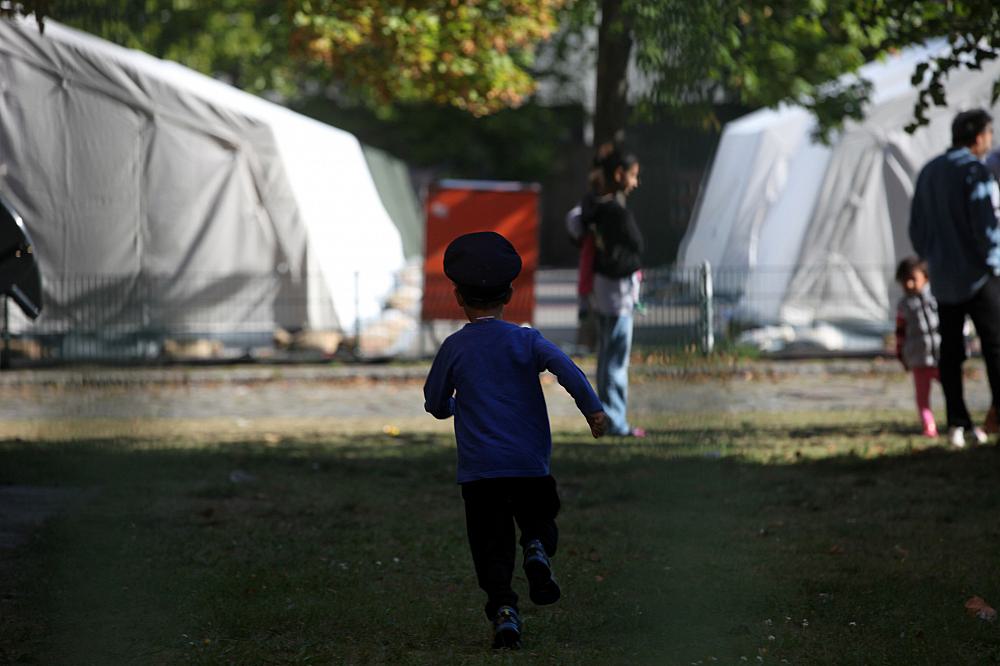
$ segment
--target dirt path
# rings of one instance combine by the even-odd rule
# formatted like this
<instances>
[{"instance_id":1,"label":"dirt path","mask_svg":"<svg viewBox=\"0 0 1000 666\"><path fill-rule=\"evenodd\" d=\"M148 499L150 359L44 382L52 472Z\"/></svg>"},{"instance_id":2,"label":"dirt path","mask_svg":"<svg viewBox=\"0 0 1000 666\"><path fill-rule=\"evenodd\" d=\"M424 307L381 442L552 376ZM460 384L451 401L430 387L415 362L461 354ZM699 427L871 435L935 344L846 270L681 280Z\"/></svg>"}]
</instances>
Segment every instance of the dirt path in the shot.
<instances>
[{"instance_id":1,"label":"dirt path","mask_svg":"<svg viewBox=\"0 0 1000 666\"><path fill-rule=\"evenodd\" d=\"M356 378L309 373L289 377L289 372L246 377L215 374L211 371L184 375L184 381L172 381L168 378L150 382L137 381L141 374L102 376L109 381L85 383L75 374L49 381L0 382L0 420L10 436L11 428L32 424L90 420L112 421L225 419L249 421L273 419L343 419L354 422L369 420L374 424L395 420L411 421L431 418L423 412L422 367L404 373ZM827 370L814 364L789 372L789 366L753 366L744 372L715 376L690 377L638 370L631 386L630 409L637 420L662 413L815 411L860 409L901 410L912 409L912 389L908 376L890 366L857 365L855 369L832 366ZM551 416L555 419L577 416L572 399L546 374L545 391ZM975 371L967 380L966 396L972 409L981 411L988 403L988 388L981 372ZM939 387L931 394L936 408L944 404Z\"/></svg>"}]
</instances>

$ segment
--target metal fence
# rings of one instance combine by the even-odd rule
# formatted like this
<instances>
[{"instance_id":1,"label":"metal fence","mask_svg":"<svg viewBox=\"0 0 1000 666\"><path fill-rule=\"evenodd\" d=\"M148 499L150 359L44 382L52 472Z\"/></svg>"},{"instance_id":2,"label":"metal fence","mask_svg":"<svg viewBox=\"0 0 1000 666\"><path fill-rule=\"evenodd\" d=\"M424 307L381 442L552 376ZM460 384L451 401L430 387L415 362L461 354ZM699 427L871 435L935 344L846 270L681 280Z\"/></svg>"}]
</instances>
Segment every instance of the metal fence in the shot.
<instances>
[{"instance_id":1,"label":"metal fence","mask_svg":"<svg viewBox=\"0 0 1000 666\"><path fill-rule=\"evenodd\" d=\"M330 296L279 274L205 276L179 283L169 278L84 276L44 281L45 305L37 321L26 320L11 302L8 331L13 367L69 362L156 363L176 357L170 350L192 348L192 356L218 360L241 358L279 358L290 347L276 336L280 329L294 332L311 314L330 307ZM891 306L898 294L892 280L892 267L874 266L863 271L845 266L743 268L704 266L670 266L643 270L641 304L634 320L634 344L648 348L711 350L715 345L732 343L743 329L779 315L821 318L832 312L845 313L877 335L889 330ZM543 270L536 273L534 319L531 323L554 341L571 349L578 340L578 305L575 270ZM351 358L366 336L375 334L377 316L357 319L358 326L339 327L341 357ZM395 326L420 326L424 331L435 324L419 321L419 287L408 305L391 301L378 305L404 311ZM431 344L410 345L408 354L432 354L443 335L460 325L462 314L456 303L454 322L438 322L438 336L431 335ZM343 275L344 289L355 291L364 274ZM878 286L860 290L866 298L858 298L858 284ZM314 358L330 358L330 348Z\"/></svg>"},{"instance_id":2,"label":"metal fence","mask_svg":"<svg viewBox=\"0 0 1000 666\"><path fill-rule=\"evenodd\" d=\"M893 281L894 267L877 265L863 267L832 262L822 266L781 266L753 267L668 266L644 270L642 274L640 306L634 318L634 343L640 347L672 349L681 348L709 351L720 345L733 346L746 330L781 321L795 325L801 330L820 323L834 323L843 337L838 342L850 350L881 348L892 327L893 306L900 293ZM570 345L577 339L576 271L566 271L560 276L543 275L535 287L539 297L536 324L548 336Z\"/></svg>"},{"instance_id":3,"label":"metal fence","mask_svg":"<svg viewBox=\"0 0 1000 666\"><path fill-rule=\"evenodd\" d=\"M10 351L7 361L22 366L65 362L138 363L163 361L178 355L220 360L229 360L250 355L252 351L273 348L281 332L296 331L310 316L326 321L331 329L340 327L322 282L294 278L287 273L217 275L205 273L179 281L168 276L86 275L43 280L44 301L41 315L33 322L20 313L11 301L4 304L5 333ZM345 280L360 280L356 274L345 276Z\"/></svg>"}]
</instances>

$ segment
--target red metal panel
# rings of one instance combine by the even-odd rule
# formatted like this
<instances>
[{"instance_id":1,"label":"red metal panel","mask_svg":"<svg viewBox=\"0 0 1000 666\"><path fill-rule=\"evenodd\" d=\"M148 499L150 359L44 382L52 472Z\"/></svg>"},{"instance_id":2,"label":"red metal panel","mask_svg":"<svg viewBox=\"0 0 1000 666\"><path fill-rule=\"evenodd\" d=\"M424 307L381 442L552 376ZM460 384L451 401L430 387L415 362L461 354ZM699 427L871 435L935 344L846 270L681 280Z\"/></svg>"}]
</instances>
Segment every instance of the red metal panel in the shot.
<instances>
[{"instance_id":1,"label":"red metal panel","mask_svg":"<svg viewBox=\"0 0 1000 666\"><path fill-rule=\"evenodd\" d=\"M422 317L424 321L439 319L463 319L464 315L453 296L453 285L443 272L443 255L449 243L462 234L481 231L494 231L506 237L514 246L522 258L523 269L513 284L515 294L503 313L506 320L518 323L532 323L534 310L534 278L538 260L539 192L537 186L524 186L514 183L444 181L431 188L426 201L426 233Z\"/></svg>"}]
</instances>

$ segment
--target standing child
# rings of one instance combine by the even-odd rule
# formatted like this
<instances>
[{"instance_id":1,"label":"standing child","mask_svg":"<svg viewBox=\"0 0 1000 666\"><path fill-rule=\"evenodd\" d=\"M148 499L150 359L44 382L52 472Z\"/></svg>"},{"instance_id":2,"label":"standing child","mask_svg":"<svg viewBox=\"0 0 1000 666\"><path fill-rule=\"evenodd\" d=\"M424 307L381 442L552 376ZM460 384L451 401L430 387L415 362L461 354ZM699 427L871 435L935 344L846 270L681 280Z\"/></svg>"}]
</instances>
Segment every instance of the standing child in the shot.
<instances>
[{"instance_id":1,"label":"standing child","mask_svg":"<svg viewBox=\"0 0 1000 666\"><path fill-rule=\"evenodd\" d=\"M896 278L904 292L897 306L896 323L896 356L913 377L917 409L921 420L924 436L937 437L938 433L933 413L930 406L930 390L932 380L939 379L937 366L939 357L940 339L938 328L937 304L930 291L926 263L919 258L911 256L903 259L897 267Z\"/></svg>"},{"instance_id":2,"label":"standing child","mask_svg":"<svg viewBox=\"0 0 1000 666\"><path fill-rule=\"evenodd\" d=\"M551 435L539 374L548 369L575 400L596 439L604 434L608 424L600 402L583 373L567 356L533 329L520 327L502 320L503 309L512 296L511 283L521 270L521 259L507 239L493 232L477 232L458 237L445 249L444 272L455 284L455 297L470 322L443 342L435 358L424 386L425 410L441 420L454 416L458 456L457 475L465 505L467 532L478 583L487 595L486 614L493 626L493 647L519 648L521 633L518 597L511 586L516 554L515 521L521 532L522 565L529 583L529 598L538 605L555 603L562 592L552 576L550 558L556 554L558 531L555 521L560 505L555 479L550 475Z\"/></svg>"}]
</instances>

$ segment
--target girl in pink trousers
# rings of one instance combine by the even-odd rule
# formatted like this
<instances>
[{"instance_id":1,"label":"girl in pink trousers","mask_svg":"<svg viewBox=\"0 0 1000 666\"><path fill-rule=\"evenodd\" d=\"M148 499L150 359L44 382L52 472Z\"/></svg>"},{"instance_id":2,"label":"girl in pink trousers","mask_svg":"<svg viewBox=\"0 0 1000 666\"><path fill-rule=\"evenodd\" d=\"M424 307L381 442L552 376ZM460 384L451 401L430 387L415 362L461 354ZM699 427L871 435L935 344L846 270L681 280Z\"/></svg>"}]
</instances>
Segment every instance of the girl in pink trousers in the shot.
<instances>
[{"instance_id":1,"label":"girl in pink trousers","mask_svg":"<svg viewBox=\"0 0 1000 666\"><path fill-rule=\"evenodd\" d=\"M913 376L917 409L923 426L923 434L928 437L937 437L938 432L930 405L930 391L932 380L940 380L938 367L940 344L938 309L936 300L931 293L926 262L916 257L907 257L901 261L897 269L896 278L904 292L897 309L896 324L896 355L903 365ZM948 432L949 444L960 449L966 445L965 428L955 427ZM976 425L970 434L974 443L984 445L987 441L987 433Z\"/></svg>"},{"instance_id":2,"label":"girl in pink trousers","mask_svg":"<svg viewBox=\"0 0 1000 666\"><path fill-rule=\"evenodd\" d=\"M917 409L921 420L924 436L937 437L938 433L933 413L930 406L930 391L932 380L938 379L938 362L940 343L938 324L937 302L931 294L926 263L916 257L907 257L900 262L896 272L896 279L904 292L898 304L896 318L896 356L913 377Z\"/></svg>"}]
</instances>

